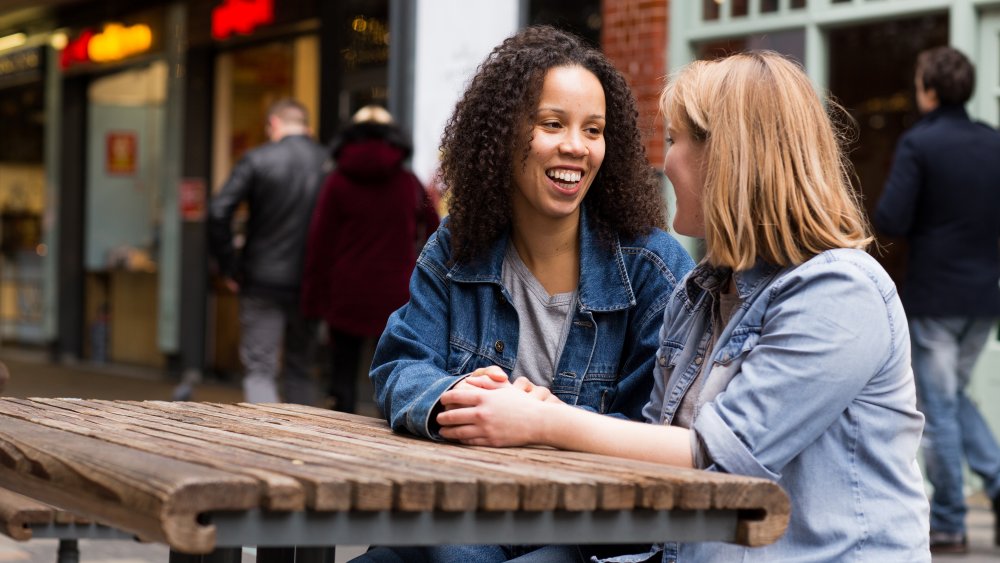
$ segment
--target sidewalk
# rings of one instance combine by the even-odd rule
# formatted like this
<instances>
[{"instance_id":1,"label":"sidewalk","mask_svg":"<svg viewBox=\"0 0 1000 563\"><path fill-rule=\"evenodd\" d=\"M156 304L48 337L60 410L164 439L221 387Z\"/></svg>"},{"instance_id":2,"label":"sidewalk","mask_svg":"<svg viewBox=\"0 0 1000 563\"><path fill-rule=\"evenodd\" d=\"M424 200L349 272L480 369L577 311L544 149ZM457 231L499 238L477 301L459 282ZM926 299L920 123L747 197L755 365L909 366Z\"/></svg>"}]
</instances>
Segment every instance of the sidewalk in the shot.
<instances>
[{"instance_id":1,"label":"sidewalk","mask_svg":"<svg viewBox=\"0 0 1000 563\"><path fill-rule=\"evenodd\" d=\"M170 400L176 383L157 370L139 368L81 363L70 365L49 363L43 353L0 348L0 361L7 365L11 375L4 395L10 397L73 397L93 399L141 400ZM993 519L988 500L981 493L970 497L969 530L970 553L966 555L938 556L933 559L934 563L1000 563L1000 548L993 546ZM80 541L81 562L122 563L167 562L168 549L164 546L127 541ZM34 563L50 563L54 561L57 548L57 540L37 540L21 543L0 535L0 562L15 561ZM242 402L242 391L237 382L229 383L210 382L200 384L195 388L192 400L211 402ZM337 549L337 563L345 562L363 550L356 546L343 546ZM251 563L256 560L253 549L244 550L243 563Z\"/></svg>"}]
</instances>

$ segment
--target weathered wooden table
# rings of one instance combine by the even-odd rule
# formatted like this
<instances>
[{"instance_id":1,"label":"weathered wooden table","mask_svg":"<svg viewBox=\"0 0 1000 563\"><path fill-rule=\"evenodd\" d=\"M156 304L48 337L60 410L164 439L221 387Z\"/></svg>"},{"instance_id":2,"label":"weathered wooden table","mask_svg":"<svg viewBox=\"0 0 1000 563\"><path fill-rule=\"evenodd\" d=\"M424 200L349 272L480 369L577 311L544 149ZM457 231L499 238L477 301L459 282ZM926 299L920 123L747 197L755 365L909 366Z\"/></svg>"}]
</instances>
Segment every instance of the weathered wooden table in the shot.
<instances>
[{"instance_id":1,"label":"weathered wooden table","mask_svg":"<svg viewBox=\"0 0 1000 563\"><path fill-rule=\"evenodd\" d=\"M790 507L784 491L769 481L540 448L491 449L439 443L392 433L383 420L288 404L227 404L0 398L0 487L73 512L103 525L76 526L71 523L23 524L37 536L99 536L109 529L145 540L167 543L175 553L209 554L218 549L247 545L299 548L345 544L418 545L470 543L537 544L562 543L640 543L666 540L727 541L753 546L775 542L787 525Z\"/></svg>"}]
</instances>

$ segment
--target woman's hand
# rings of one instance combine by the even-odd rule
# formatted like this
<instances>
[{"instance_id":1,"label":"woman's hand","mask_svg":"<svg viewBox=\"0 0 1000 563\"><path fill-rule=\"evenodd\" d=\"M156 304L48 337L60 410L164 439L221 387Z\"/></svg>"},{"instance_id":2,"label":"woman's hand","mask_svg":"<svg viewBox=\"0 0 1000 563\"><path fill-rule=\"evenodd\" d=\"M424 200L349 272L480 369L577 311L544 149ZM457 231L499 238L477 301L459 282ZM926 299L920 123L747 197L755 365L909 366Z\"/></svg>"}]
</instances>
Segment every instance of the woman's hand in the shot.
<instances>
[{"instance_id":1,"label":"woman's hand","mask_svg":"<svg viewBox=\"0 0 1000 563\"><path fill-rule=\"evenodd\" d=\"M478 388L455 388L442 395L441 401L446 410L437 415L437 421L441 426L440 434L444 438L471 445L503 447L539 443L541 439L546 408L553 404L543 397L552 395L543 387L532 386L529 390L522 382L519 387L520 378L515 384L489 390Z\"/></svg>"}]
</instances>

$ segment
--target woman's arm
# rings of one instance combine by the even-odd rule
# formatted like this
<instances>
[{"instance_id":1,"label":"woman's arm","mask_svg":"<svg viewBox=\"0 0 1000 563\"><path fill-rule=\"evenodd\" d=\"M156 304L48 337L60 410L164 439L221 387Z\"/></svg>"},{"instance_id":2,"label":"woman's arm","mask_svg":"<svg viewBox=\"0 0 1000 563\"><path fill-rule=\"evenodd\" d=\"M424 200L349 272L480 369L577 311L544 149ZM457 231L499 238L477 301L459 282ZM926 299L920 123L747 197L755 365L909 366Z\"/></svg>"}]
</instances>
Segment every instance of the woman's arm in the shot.
<instances>
[{"instance_id":1,"label":"woman's arm","mask_svg":"<svg viewBox=\"0 0 1000 563\"><path fill-rule=\"evenodd\" d=\"M447 410L437 415L441 437L471 445L494 446L544 445L563 449L602 454L692 468L691 438L689 430L677 427L639 423L605 416L557 402L543 401L513 385L496 389L456 389L442 394L441 401Z\"/></svg>"}]
</instances>

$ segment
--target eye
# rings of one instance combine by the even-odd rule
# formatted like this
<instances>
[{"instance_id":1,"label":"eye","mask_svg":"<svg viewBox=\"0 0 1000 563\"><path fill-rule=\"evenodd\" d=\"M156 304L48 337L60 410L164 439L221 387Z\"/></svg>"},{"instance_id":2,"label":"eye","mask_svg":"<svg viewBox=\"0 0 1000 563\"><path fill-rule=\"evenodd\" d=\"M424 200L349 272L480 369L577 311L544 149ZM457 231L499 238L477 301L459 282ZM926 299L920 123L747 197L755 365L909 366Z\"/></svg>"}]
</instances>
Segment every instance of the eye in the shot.
<instances>
[{"instance_id":1,"label":"eye","mask_svg":"<svg viewBox=\"0 0 1000 563\"><path fill-rule=\"evenodd\" d=\"M562 125L559 121L555 120L546 120L541 123L541 127L548 129L558 129L562 127Z\"/></svg>"},{"instance_id":2,"label":"eye","mask_svg":"<svg viewBox=\"0 0 1000 563\"><path fill-rule=\"evenodd\" d=\"M672 146L674 143L674 141L672 137L668 135L668 136L665 137L665 142L668 147Z\"/></svg>"},{"instance_id":3,"label":"eye","mask_svg":"<svg viewBox=\"0 0 1000 563\"><path fill-rule=\"evenodd\" d=\"M590 135L596 137L603 135L603 128L595 125L591 125L593 126L589 126L584 130Z\"/></svg>"}]
</instances>

